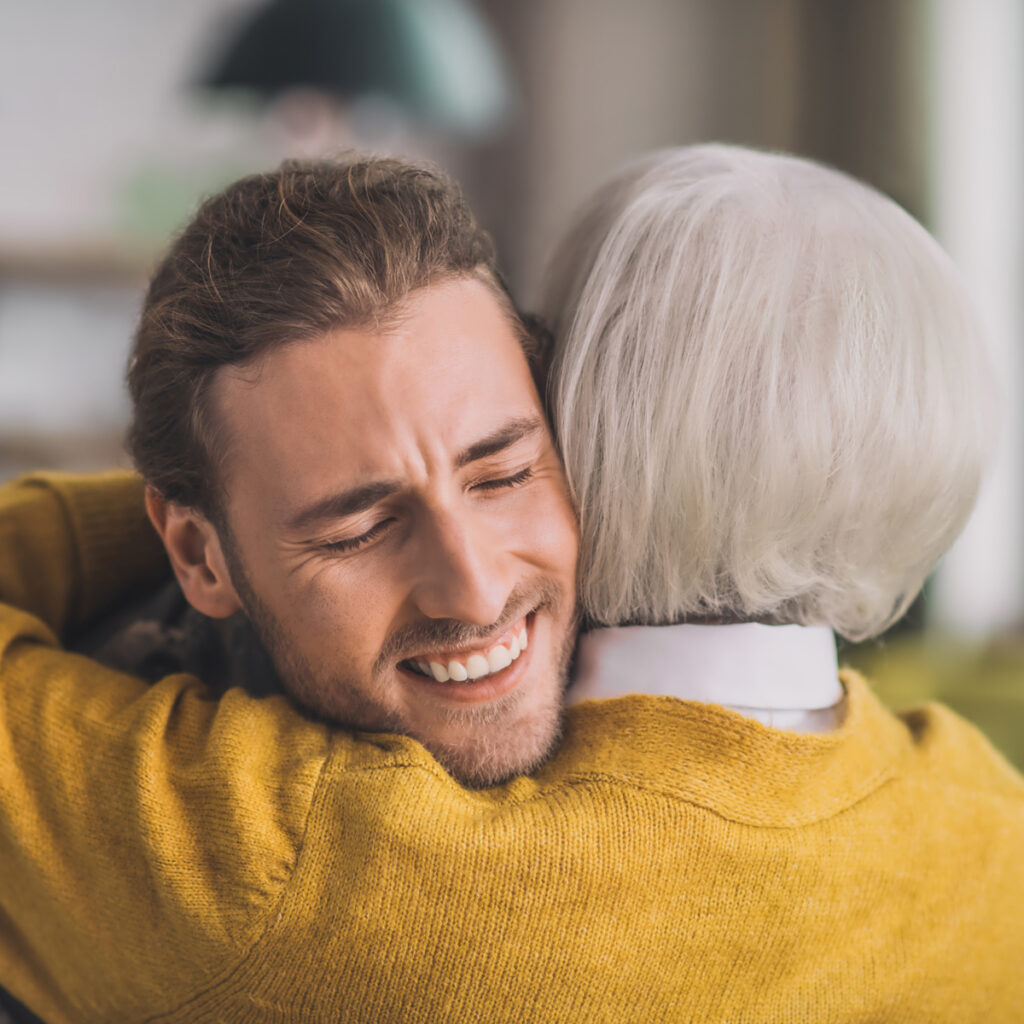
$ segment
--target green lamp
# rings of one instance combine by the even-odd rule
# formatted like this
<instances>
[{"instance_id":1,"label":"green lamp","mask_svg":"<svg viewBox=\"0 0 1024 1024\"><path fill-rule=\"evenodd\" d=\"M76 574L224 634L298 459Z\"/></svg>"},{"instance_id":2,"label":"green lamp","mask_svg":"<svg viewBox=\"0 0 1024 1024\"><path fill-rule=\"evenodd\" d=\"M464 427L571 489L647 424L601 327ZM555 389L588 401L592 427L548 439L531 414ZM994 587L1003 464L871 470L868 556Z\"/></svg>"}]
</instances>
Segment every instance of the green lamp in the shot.
<instances>
[{"instance_id":1,"label":"green lamp","mask_svg":"<svg viewBox=\"0 0 1024 1024\"><path fill-rule=\"evenodd\" d=\"M465 0L273 0L253 13L221 55L203 85L251 91L269 101L292 89L312 89L347 100L370 96L385 97L409 115L464 136L483 136L502 126L511 106L511 86L502 54L488 25Z\"/></svg>"}]
</instances>

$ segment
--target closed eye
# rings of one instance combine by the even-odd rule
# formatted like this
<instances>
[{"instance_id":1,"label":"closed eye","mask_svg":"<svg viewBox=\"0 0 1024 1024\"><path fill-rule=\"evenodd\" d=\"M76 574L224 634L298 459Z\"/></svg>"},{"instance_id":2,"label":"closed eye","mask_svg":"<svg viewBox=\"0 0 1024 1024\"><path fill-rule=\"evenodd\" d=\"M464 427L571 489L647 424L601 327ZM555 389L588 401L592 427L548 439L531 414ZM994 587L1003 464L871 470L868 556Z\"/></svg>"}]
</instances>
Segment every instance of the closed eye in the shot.
<instances>
[{"instance_id":1,"label":"closed eye","mask_svg":"<svg viewBox=\"0 0 1024 1024\"><path fill-rule=\"evenodd\" d=\"M324 543L320 547L324 550L335 552L347 552L355 550L365 545L384 532L389 525L393 522L393 518L388 518L381 521L364 533L355 537L341 539Z\"/></svg>"},{"instance_id":2,"label":"closed eye","mask_svg":"<svg viewBox=\"0 0 1024 1024\"><path fill-rule=\"evenodd\" d=\"M532 469L528 466L514 475L497 479L482 481L473 485L472 490L479 490L488 491L514 487L524 483L532 477Z\"/></svg>"}]
</instances>

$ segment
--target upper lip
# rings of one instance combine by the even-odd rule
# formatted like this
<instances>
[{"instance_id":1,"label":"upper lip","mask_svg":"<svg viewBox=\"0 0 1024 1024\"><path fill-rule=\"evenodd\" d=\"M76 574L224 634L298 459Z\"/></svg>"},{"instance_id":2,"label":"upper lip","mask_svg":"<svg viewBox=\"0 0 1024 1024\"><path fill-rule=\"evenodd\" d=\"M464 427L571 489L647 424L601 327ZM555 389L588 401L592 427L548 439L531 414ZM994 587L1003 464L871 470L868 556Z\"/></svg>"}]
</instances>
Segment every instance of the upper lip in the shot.
<instances>
[{"instance_id":1,"label":"upper lip","mask_svg":"<svg viewBox=\"0 0 1024 1024\"><path fill-rule=\"evenodd\" d=\"M474 654L483 653L500 644L509 642L521 629L527 627L530 612L514 620L503 630L495 634L490 638L482 639L460 647L438 649L420 648L401 660L404 661L423 660L445 663L450 660L462 660Z\"/></svg>"}]
</instances>

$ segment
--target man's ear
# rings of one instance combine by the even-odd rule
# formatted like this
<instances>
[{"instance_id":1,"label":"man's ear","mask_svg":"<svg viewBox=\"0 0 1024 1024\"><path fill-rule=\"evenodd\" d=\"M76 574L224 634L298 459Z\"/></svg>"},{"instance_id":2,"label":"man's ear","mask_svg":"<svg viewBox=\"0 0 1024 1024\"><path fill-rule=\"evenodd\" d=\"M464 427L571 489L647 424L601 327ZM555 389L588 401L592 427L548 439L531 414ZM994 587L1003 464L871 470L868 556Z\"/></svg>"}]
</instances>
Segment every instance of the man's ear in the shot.
<instances>
[{"instance_id":1,"label":"man's ear","mask_svg":"<svg viewBox=\"0 0 1024 1024\"><path fill-rule=\"evenodd\" d=\"M200 612L212 618L225 618L240 610L242 605L231 581L217 532L212 524L195 510L167 501L156 489L146 486L145 505L150 519L163 542L173 569L186 599Z\"/></svg>"}]
</instances>

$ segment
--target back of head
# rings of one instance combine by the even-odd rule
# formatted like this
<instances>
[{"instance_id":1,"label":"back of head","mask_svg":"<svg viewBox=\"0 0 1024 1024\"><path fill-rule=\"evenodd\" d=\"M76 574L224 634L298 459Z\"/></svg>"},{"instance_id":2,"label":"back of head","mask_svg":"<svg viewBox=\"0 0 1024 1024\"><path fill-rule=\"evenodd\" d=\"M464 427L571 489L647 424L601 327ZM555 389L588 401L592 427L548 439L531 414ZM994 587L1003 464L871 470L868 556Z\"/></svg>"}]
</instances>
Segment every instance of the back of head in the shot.
<instances>
[{"instance_id":1,"label":"back of head","mask_svg":"<svg viewBox=\"0 0 1024 1024\"><path fill-rule=\"evenodd\" d=\"M625 168L590 199L556 255L545 305L557 345L549 393L568 476L581 511L581 592L585 610L598 624L661 623L698 619L825 624L852 640L877 634L903 614L934 564L962 528L976 497L991 441L991 382L969 304L950 261L930 236L891 200L838 172L798 158L709 144L657 152Z\"/></svg>"},{"instance_id":2,"label":"back of head","mask_svg":"<svg viewBox=\"0 0 1024 1024\"><path fill-rule=\"evenodd\" d=\"M493 244L472 214L457 184L436 167L405 160L354 154L344 159L285 163L277 171L245 177L206 201L176 240L153 277L140 318L128 378L134 413L128 444L140 474L168 500L217 516L221 465L227 443L209 406L210 385L221 366L248 364L276 345L317 337L332 329L380 324L413 290L453 277L478 274L512 306L497 271ZM523 343L529 357L531 340L524 331Z\"/></svg>"}]
</instances>

